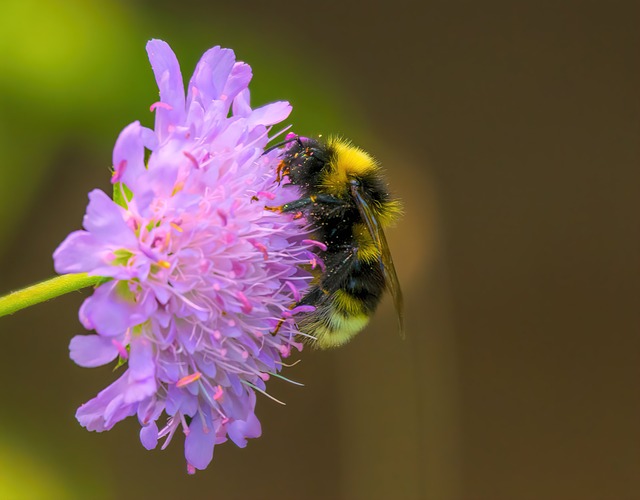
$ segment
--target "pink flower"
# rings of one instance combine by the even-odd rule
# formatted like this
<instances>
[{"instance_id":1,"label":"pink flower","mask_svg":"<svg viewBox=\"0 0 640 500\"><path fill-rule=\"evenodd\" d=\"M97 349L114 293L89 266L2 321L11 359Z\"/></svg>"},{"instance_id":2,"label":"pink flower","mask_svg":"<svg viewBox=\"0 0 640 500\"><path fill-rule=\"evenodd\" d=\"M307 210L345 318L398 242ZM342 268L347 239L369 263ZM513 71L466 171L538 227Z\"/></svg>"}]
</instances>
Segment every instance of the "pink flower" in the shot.
<instances>
[{"instance_id":1,"label":"pink flower","mask_svg":"<svg viewBox=\"0 0 640 500\"><path fill-rule=\"evenodd\" d=\"M82 230L70 234L53 255L58 273L84 273L112 278L98 287L80 308L80 322L95 334L74 336L70 344L70 356L80 366L93 367L119 360L123 371L119 379L77 410L78 421L89 430L104 431L126 417L136 414L141 424L140 440L150 450L164 437L166 447L178 427L185 432L185 455L190 473L208 467L215 445L229 438L243 448L247 439L261 435L260 423L255 415L256 392L265 392L265 380L281 371L281 358L302 346L295 341L295 323L287 321L272 335L278 323L307 288L311 276L301 268L313 255L303 221L264 210L265 204L280 205L301 196L296 187L284 189L274 183L278 151L265 152L270 127L288 117L291 107L284 101L254 109L250 108L248 84L252 76L250 66L236 61L233 51L216 47L204 53L190 81L186 98L178 61L167 43L154 39L146 46L160 92L160 101L151 107L157 116L154 131L135 122L124 128L115 145L113 156L114 201L100 190L91 191ZM164 411L169 416L165 424L156 424Z\"/></svg>"}]
</instances>

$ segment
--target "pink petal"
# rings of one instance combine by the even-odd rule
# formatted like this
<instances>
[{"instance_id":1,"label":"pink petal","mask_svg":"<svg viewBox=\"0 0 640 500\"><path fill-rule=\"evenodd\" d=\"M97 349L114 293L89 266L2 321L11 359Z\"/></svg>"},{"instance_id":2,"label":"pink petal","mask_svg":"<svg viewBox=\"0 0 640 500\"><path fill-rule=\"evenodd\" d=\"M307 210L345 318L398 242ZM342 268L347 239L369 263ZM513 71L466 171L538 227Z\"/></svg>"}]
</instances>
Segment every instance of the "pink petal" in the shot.
<instances>
[{"instance_id":1,"label":"pink petal","mask_svg":"<svg viewBox=\"0 0 640 500\"><path fill-rule=\"evenodd\" d=\"M280 122L287 118L291 112L292 108L288 102L284 101L280 101L260 107L254 110L248 118L250 126L262 125L269 126Z\"/></svg>"},{"instance_id":2,"label":"pink petal","mask_svg":"<svg viewBox=\"0 0 640 500\"><path fill-rule=\"evenodd\" d=\"M238 447L243 448L247 445L247 438L258 438L261 434L261 424L253 412L248 417L247 421L236 420L231 422L228 427L228 436Z\"/></svg>"},{"instance_id":3,"label":"pink petal","mask_svg":"<svg viewBox=\"0 0 640 500\"><path fill-rule=\"evenodd\" d=\"M111 182L124 182L124 184L131 188L136 179L140 177L146 169L144 159L144 149L142 133L143 131L140 122L136 121L127 126L120 134L114 147L113 156L113 161L114 175Z\"/></svg>"},{"instance_id":4,"label":"pink petal","mask_svg":"<svg viewBox=\"0 0 640 500\"><path fill-rule=\"evenodd\" d=\"M160 93L160 98L163 103L168 104L171 109L159 106L156 110L156 125L155 130L161 140L166 138L169 133L169 125L174 124L183 124L185 116L185 102L184 85L178 61L173 51L166 42L159 40L152 40L147 43L147 51Z\"/></svg>"},{"instance_id":5,"label":"pink petal","mask_svg":"<svg viewBox=\"0 0 640 500\"><path fill-rule=\"evenodd\" d=\"M193 100L197 100L206 107L211 101L220 99L230 74L235 62L235 55L233 51L229 49L222 49L218 46L207 51L202 57L197 65L189 84L187 103L189 103Z\"/></svg>"},{"instance_id":6,"label":"pink petal","mask_svg":"<svg viewBox=\"0 0 640 500\"><path fill-rule=\"evenodd\" d=\"M78 335L72 338L69 346L71 359L77 364L84 367L95 367L104 365L114 360L118 355L118 350L111 339L102 337L94 334L92 335Z\"/></svg>"},{"instance_id":7,"label":"pink petal","mask_svg":"<svg viewBox=\"0 0 640 500\"><path fill-rule=\"evenodd\" d=\"M189 464L199 470L203 470L208 466L212 459L216 437L216 433L210 421L204 423L201 419L201 414L199 413L194 416L189 427L189 433L185 439L185 458ZM206 432L203 428L203 424L207 426Z\"/></svg>"},{"instance_id":8,"label":"pink petal","mask_svg":"<svg viewBox=\"0 0 640 500\"><path fill-rule=\"evenodd\" d=\"M127 405L123 403L123 398L122 393L126 385L128 375L126 371L122 377L99 393L95 398L84 404L77 410L76 417L80 424L88 430L100 432L110 429L119 421L129 416L134 415L136 410L135 405Z\"/></svg>"},{"instance_id":9,"label":"pink petal","mask_svg":"<svg viewBox=\"0 0 640 500\"><path fill-rule=\"evenodd\" d=\"M239 92L233 102L232 108L234 116L242 117L246 117L250 115L252 111L250 105L250 92L248 88L246 88Z\"/></svg>"},{"instance_id":10,"label":"pink petal","mask_svg":"<svg viewBox=\"0 0 640 500\"><path fill-rule=\"evenodd\" d=\"M85 231L75 231L67 236L53 254L55 271L60 274L71 273L89 272L94 275L110 276L106 268L112 267L106 263L112 252L106 248L103 243L99 241L92 235Z\"/></svg>"},{"instance_id":11,"label":"pink petal","mask_svg":"<svg viewBox=\"0 0 640 500\"><path fill-rule=\"evenodd\" d=\"M132 231L126 223L123 217L123 209L101 190L96 189L89 192L89 202L86 213L83 219L83 227L94 236L104 242L113 244L120 248L136 248L138 243L136 238Z\"/></svg>"},{"instance_id":12,"label":"pink petal","mask_svg":"<svg viewBox=\"0 0 640 500\"><path fill-rule=\"evenodd\" d=\"M230 104L240 92L246 88L247 88L252 77L252 71L250 66L242 62L238 62L234 66L224 87L223 94Z\"/></svg>"},{"instance_id":13,"label":"pink petal","mask_svg":"<svg viewBox=\"0 0 640 500\"><path fill-rule=\"evenodd\" d=\"M139 304L126 297L122 297L117 289L118 283L113 281L99 286L90 297L85 300L80 309L79 314L81 323L88 329L93 329L100 334L109 337L121 335L129 328L145 322L149 318L150 312L145 310L144 304Z\"/></svg>"},{"instance_id":14,"label":"pink petal","mask_svg":"<svg viewBox=\"0 0 640 500\"><path fill-rule=\"evenodd\" d=\"M141 442L146 449L150 450L154 449L157 445L158 441L158 428L155 420L147 425L142 427L140 431L140 438Z\"/></svg>"},{"instance_id":15,"label":"pink petal","mask_svg":"<svg viewBox=\"0 0 640 500\"><path fill-rule=\"evenodd\" d=\"M155 375L156 368L153 348L151 342L147 339L141 336L135 336L130 343L129 370L129 385L124 394L124 401L127 403L139 402L152 395L157 391L157 385Z\"/></svg>"}]
</instances>

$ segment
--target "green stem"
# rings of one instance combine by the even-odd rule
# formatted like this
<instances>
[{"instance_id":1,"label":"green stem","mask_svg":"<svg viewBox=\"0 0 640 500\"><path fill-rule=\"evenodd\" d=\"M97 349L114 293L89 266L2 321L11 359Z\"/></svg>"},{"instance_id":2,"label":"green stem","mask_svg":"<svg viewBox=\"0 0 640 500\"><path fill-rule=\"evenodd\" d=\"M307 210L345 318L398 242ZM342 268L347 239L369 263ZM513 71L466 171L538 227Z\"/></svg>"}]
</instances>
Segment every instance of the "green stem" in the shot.
<instances>
[{"instance_id":1,"label":"green stem","mask_svg":"<svg viewBox=\"0 0 640 500\"><path fill-rule=\"evenodd\" d=\"M11 314L15 312L28 307L89 286L95 286L105 281L105 277L95 276L89 276L85 273L78 273L59 276L11 293L0 298L0 317Z\"/></svg>"}]
</instances>

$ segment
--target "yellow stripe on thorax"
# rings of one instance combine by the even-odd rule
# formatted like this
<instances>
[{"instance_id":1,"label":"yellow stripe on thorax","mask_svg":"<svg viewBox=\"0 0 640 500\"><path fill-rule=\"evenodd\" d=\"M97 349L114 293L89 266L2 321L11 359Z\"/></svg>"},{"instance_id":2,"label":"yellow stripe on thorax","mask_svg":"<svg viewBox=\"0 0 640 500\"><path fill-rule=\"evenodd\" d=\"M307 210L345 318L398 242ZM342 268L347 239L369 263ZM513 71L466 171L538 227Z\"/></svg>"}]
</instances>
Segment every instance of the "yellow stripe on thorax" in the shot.
<instances>
[{"instance_id":1,"label":"yellow stripe on thorax","mask_svg":"<svg viewBox=\"0 0 640 500\"><path fill-rule=\"evenodd\" d=\"M402 204L397 200L390 200L373 207L379 220L384 228L392 224L402 215L403 211Z\"/></svg>"},{"instance_id":2,"label":"yellow stripe on thorax","mask_svg":"<svg viewBox=\"0 0 640 500\"><path fill-rule=\"evenodd\" d=\"M348 141L340 138L330 137L327 142L328 148L335 153L332 158L330 163L323 176L322 183L327 192L334 193L341 193L346 194L349 187L350 176L354 177L362 176L379 168L376 160L365 151L353 145Z\"/></svg>"}]
</instances>

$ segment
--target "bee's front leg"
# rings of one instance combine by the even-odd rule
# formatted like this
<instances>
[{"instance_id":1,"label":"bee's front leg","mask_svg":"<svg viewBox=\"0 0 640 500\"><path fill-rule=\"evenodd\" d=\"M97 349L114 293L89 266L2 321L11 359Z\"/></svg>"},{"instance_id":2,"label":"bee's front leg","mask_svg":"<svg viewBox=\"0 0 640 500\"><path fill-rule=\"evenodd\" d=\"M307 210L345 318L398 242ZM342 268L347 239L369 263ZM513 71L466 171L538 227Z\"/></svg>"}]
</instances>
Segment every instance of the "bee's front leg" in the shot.
<instances>
[{"instance_id":1,"label":"bee's front leg","mask_svg":"<svg viewBox=\"0 0 640 500\"><path fill-rule=\"evenodd\" d=\"M294 212L302 210L313 205L329 205L334 206L344 204L342 199L326 194L319 194L317 195L311 195L285 204L280 206L273 207L269 206L265 206L266 210L277 212Z\"/></svg>"}]
</instances>

